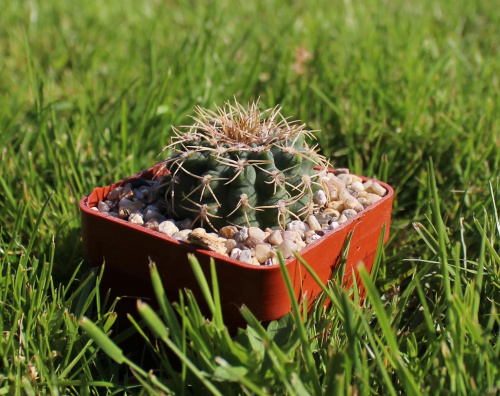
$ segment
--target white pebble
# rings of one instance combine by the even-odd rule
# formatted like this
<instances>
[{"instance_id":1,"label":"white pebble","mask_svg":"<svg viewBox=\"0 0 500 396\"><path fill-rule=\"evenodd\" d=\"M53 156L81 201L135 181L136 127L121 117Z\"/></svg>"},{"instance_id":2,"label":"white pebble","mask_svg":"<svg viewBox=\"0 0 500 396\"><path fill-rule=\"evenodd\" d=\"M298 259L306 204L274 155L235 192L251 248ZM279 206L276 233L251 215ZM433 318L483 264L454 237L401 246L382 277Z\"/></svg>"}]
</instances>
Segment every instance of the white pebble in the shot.
<instances>
[{"instance_id":1,"label":"white pebble","mask_svg":"<svg viewBox=\"0 0 500 396\"><path fill-rule=\"evenodd\" d=\"M305 223L299 220L294 220L289 223L288 222L287 227L286 226L287 231L294 231L302 238L303 238L306 232L310 229L308 225Z\"/></svg>"},{"instance_id":2,"label":"white pebble","mask_svg":"<svg viewBox=\"0 0 500 396\"><path fill-rule=\"evenodd\" d=\"M179 231L178 227L175 224L173 220L166 220L159 224L158 231L165 234L169 236L171 236Z\"/></svg>"},{"instance_id":3,"label":"white pebble","mask_svg":"<svg viewBox=\"0 0 500 396\"><path fill-rule=\"evenodd\" d=\"M325 226L325 230L332 230L336 228L340 225L338 221L332 221L326 228Z\"/></svg>"},{"instance_id":4,"label":"white pebble","mask_svg":"<svg viewBox=\"0 0 500 396\"><path fill-rule=\"evenodd\" d=\"M157 220L153 219L151 219L145 223L145 227L152 230L157 231L158 231L159 224Z\"/></svg>"},{"instance_id":5,"label":"white pebble","mask_svg":"<svg viewBox=\"0 0 500 396\"><path fill-rule=\"evenodd\" d=\"M133 213L129 216L128 221L131 223L139 225L143 225L144 224L143 215L140 213L137 212Z\"/></svg>"},{"instance_id":6,"label":"white pebble","mask_svg":"<svg viewBox=\"0 0 500 396\"><path fill-rule=\"evenodd\" d=\"M356 181L352 183L350 187L353 190L355 190L359 192L364 191L364 186L360 181Z\"/></svg>"},{"instance_id":7,"label":"white pebble","mask_svg":"<svg viewBox=\"0 0 500 396\"><path fill-rule=\"evenodd\" d=\"M327 198L325 193L324 191L320 189L314 193L313 198L314 203L320 206L324 206L327 202Z\"/></svg>"},{"instance_id":8,"label":"white pebble","mask_svg":"<svg viewBox=\"0 0 500 396\"><path fill-rule=\"evenodd\" d=\"M267 244L260 244L256 246L255 247L255 256L259 262L260 263L265 263L266 261L269 257L271 253L271 246Z\"/></svg>"},{"instance_id":9,"label":"white pebble","mask_svg":"<svg viewBox=\"0 0 500 396\"><path fill-rule=\"evenodd\" d=\"M231 250L230 257L234 259L239 260L240 256L242 252L242 250L236 247Z\"/></svg>"},{"instance_id":10,"label":"white pebble","mask_svg":"<svg viewBox=\"0 0 500 396\"><path fill-rule=\"evenodd\" d=\"M252 227L248 228L248 236L262 241L266 238L266 234L264 231L257 227Z\"/></svg>"},{"instance_id":11,"label":"white pebble","mask_svg":"<svg viewBox=\"0 0 500 396\"><path fill-rule=\"evenodd\" d=\"M268 240L266 241L275 246L279 245L283 242L283 238L281 232L277 230L272 232L267 239Z\"/></svg>"},{"instance_id":12,"label":"white pebble","mask_svg":"<svg viewBox=\"0 0 500 396\"><path fill-rule=\"evenodd\" d=\"M365 188L368 193L373 193L378 195L382 197L383 196L387 193L387 190L378 183L379 182L373 181L367 188L365 184Z\"/></svg>"},{"instance_id":13,"label":"white pebble","mask_svg":"<svg viewBox=\"0 0 500 396\"><path fill-rule=\"evenodd\" d=\"M344 205L345 209L352 209L356 211L357 212L359 212L363 210L363 206L362 205L356 198L351 197L344 201Z\"/></svg>"},{"instance_id":14,"label":"white pebble","mask_svg":"<svg viewBox=\"0 0 500 396\"><path fill-rule=\"evenodd\" d=\"M287 259L292 256L294 252L298 250L298 245L290 240L286 239L279 245L279 248L284 258Z\"/></svg>"},{"instance_id":15,"label":"white pebble","mask_svg":"<svg viewBox=\"0 0 500 396\"><path fill-rule=\"evenodd\" d=\"M350 185L352 183L352 179L351 175L347 174L339 174L337 177L341 180L347 185Z\"/></svg>"},{"instance_id":16,"label":"white pebble","mask_svg":"<svg viewBox=\"0 0 500 396\"><path fill-rule=\"evenodd\" d=\"M306 238L306 243L309 244L310 244L317 240L321 238L319 235L315 234L313 235L312 235Z\"/></svg>"},{"instance_id":17,"label":"white pebble","mask_svg":"<svg viewBox=\"0 0 500 396\"><path fill-rule=\"evenodd\" d=\"M243 250L242 250L240 255L239 260L246 263L251 264L253 263L252 253L251 250L247 249Z\"/></svg>"}]
</instances>

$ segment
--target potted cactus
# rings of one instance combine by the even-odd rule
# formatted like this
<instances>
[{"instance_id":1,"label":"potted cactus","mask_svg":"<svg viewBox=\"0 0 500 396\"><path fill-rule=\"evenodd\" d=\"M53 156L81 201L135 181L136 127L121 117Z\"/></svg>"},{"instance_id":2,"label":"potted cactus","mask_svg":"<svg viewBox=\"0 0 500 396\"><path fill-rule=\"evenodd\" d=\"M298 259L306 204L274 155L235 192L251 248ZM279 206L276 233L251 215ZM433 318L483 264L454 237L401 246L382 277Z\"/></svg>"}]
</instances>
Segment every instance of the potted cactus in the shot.
<instances>
[{"instance_id":1,"label":"potted cactus","mask_svg":"<svg viewBox=\"0 0 500 396\"><path fill-rule=\"evenodd\" d=\"M194 253L207 273L210 258L215 260L225 314L229 321L238 319L237 308L244 303L262 320L277 319L291 308L277 261L278 251L287 259L286 266L294 283L297 299L307 292L310 299L319 291L319 286L302 271L293 253L298 250L324 281L328 279L339 259L341 249L348 235L352 233L347 273L361 260L370 269L382 227L389 224L392 204L392 189L384 183L350 174L345 170L333 171L323 156L306 142L314 135L302 123L290 121L281 115L279 107L262 111L256 102L245 107L235 101L234 105L227 103L213 111L197 107L193 125L174 130L174 137L166 149L173 153L151 169L104 188L97 188L80 202L86 254L98 265L105 261L107 266L105 277L116 294L132 294L141 297L151 294L147 265L150 259L156 262L167 291L175 298L180 288L191 288L196 293L198 285L187 263L187 253Z\"/></svg>"}]
</instances>

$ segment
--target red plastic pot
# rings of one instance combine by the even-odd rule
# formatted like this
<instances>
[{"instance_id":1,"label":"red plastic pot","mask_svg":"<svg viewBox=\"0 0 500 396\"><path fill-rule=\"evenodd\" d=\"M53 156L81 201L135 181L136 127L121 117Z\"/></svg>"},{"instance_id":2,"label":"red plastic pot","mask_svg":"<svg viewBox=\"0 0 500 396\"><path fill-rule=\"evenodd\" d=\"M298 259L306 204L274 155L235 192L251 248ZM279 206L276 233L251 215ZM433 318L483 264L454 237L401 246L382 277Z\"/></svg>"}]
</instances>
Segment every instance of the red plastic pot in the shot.
<instances>
[{"instance_id":1,"label":"red plastic pot","mask_svg":"<svg viewBox=\"0 0 500 396\"><path fill-rule=\"evenodd\" d=\"M158 165L105 188L96 187L91 194L81 199L80 204L85 253L96 267L105 262L103 285L111 290L113 296L130 296L143 299L154 298L149 272L150 259L155 262L168 296L175 299L180 289L187 288L192 290L199 301L203 300L196 280L187 259L188 253L194 253L209 279L210 257L215 260L225 323L240 323L241 318L238 310L244 303L259 320L266 321L277 319L291 310L291 304L279 266L253 266L208 250L203 250L160 233L99 212L91 209L114 188L137 178L152 179L159 169ZM367 270L371 270L381 230L386 225L385 243L388 239L393 197L393 190L389 185L379 182L387 191L387 195L299 252L312 267L324 283L328 281L339 262L342 247L349 233L353 231L346 267L346 280L358 263L363 262ZM293 284L296 298L300 299L305 294L311 303L321 289L294 256L285 263Z\"/></svg>"}]
</instances>

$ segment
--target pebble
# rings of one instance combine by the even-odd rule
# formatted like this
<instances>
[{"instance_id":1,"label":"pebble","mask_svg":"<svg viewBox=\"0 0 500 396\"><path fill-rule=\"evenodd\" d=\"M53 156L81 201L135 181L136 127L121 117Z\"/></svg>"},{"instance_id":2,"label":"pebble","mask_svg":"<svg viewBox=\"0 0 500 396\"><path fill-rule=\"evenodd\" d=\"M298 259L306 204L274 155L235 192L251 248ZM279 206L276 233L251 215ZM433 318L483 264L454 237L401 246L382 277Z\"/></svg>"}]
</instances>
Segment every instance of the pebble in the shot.
<instances>
[{"instance_id":1,"label":"pebble","mask_svg":"<svg viewBox=\"0 0 500 396\"><path fill-rule=\"evenodd\" d=\"M352 183L352 179L351 175L347 174L339 174L337 177L347 185L350 185Z\"/></svg>"},{"instance_id":2,"label":"pebble","mask_svg":"<svg viewBox=\"0 0 500 396\"><path fill-rule=\"evenodd\" d=\"M293 255L295 251L298 251L298 247L297 244L288 239L285 239L279 246L279 248L284 258L287 259Z\"/></svg>"},{"instance_id":3,"label":"pebble","mask_svg":"<svg viewBox=\"0 0 500 396\"><path fill-rule=\"evenodd\" d=\"M348 220L347 217L347 215L346 217L343 213L338 220L337 219L338 224L342 224Z\"/></svg>"},{"instance_id":4,"label":"pebble","mask_svg":"<svg viewBox=\"0 0 500 396\"><path fill-rule=\"evenodd\" d=\"M356 181L352 183L350 187L351 187L352 190L355 190L359 192L364 191L364 186L360 181Z\"/></svg>"},{"instance_id":5,"label":"pebble","mask_svg":"<svg viewBox=\"0 0 500 396\"><path fill-rule=\"evenodd\" d=\"M347 209L352 209L356 211L357 212L359 212L363 210L363 206L356 198L352 197L344 201L344 208Z\"/></svg>"},{"instance_id":6,"label":"pebble","mask_svg":"<svg viewBox=\"0 0 500 396\"><path fill-rule=\"evenodd\" d=\"M329 223L332 219L332 215L330 213L326 213L326 210L329 210L325 208L325 212L320 212L314 215L320 225L324 225Z\"/></svg>"},{"instance_id":7,"label":"pebble","mask_svg":"<svg viewBox=\"0 0 500 396\"><path fill-rule=\"evenodd\" d=\"M277 258L275 257L269 257L264 264L265 266L276 265L278 264Z\"/></svg>"},{"instance_id":8,"label":"pebble","mask_svg":"<svg viewBox=\"0 0 500 396\"><path fill-rule=\"evenodd\" d=\"M230 257L234 259L239 260L242 252L242 250L236 247L231 250Z\"/></svg>"},{"instance_id":9,"label":"pebble","mask_svg":"<svg viewBox=\"0 0 500 396\"><path fill-rule=\"evenodd\" d=\"M244 243L245 241L248 237L248 228L246 227L241 227L243 228L239 229L237 233L235 233L233 237L236 242L239 243Z\"/></svg>"},{"instance_id":10,"label":"pebble","mask_svg":"<svg viewBox=\"0 0 500 396\"><path fill-rule=\"evenodd\" d=\"M249 264L252 264L253 262L252 253L250 249L244 249L246 250L242 250L240 256L239 255L239 260Z\"/></svg>"},{"instance_id":11,"label":"pebble","mask_svg":"<svg viewBox=\"0 0 500 396\"><path fill-rule=\"evenodd\" d=\"M340 211L336 209L328 208L323 212L328 215L329 215L331 220L335 220L339 218L340 216ZM343 210L343 205L342 208L341 210Z\"/></svg>"},{"instance_id":12,"label":"pebble","mask_svg":"<svg viewBox=\"0 0 500 396\"><path fill-rule=\"evenodd\" d=\"M294 231L298 234L299 234L301 238L303 238L306 232L309 231L309 226L305 223L299 220L294 220L289 223L288 222L287 227L286 226L287 231Z\"/></svg>"},{"instance_id":13,"label":"pebble","mask_svg":"<svg viewBox=\"0 0 500 396\"><path fill-rule=\"evenodd\" d=\"M222 227L219 231L219 235L227 239L233 239L235 235L238 231L237 227L233 226L224 226L226 227Z\"/></svg>"},{"instance_id":14,"label":"pebble","mask_svg":"<svg viewBox=\"0 0 500 396\"><path fill-rule=\"evenodd\" d=\"M338 221L332 221L326 228L325 226L325 230L332 230L336 228L340 225Z\"/></svg>"},{"instance_id":15,"label":"pebble","mask_svg":"<svg viewBox=\"0 0 500 396\"><path fill-rule=\"evenodd\" d=\"M143 215L140 213L137 212L133 213L129 216L128 221L131 223L139 225L143 225L144 223Z\"/></svg>"},{"instance_id":16,"label":"pebble","mask_svg":"<svg viewBox=\"0 0 500 396\"><path fill-rule=\"evenodd\" d=\"M128 183L124 185L124 189L122 191L120 195L120 198L124 198L129 199L133 197L133 193L132 184L130 183Z\"/></svg>"},{"instance_id":17,"label":"pebble","mask_svg":"<svg viewBox=\"0 0 500 396\"><path fill-rule=\"evenodd\" d=\"M105 213L109 212L110 208L109 207L105 202L101 201L99 201L97 207L100 212L105 212Z\"/></svg>"},{"instance_id":18,"label":"pebble","mask_svg":"<svg viewBox=\"0 0 500 396\"><path fill-rule=\"evenodd\" d=\"M249 227L248 230L248 234L249 238L255 238L263 241L267 236L266 232L257 227Z\"/></svg>"},{"instance_id":19,"label":"pebble","mask_svg":"<svg viewBox=\"0 0 500 396\"><path fill-rule=\"evenodd\" d=\"M318 220L314 215L310 215L307 220L307 223L310 229L310 230L317 231L321 230L322 227L321 226Z\"/></svg>"},{"instance_id":20,"label":"pebble","mask_svg":"<svg viewBox=\"0 0 500 396\"><path fill-rule=\"evenodd\" d=\"M321 236L317 234L314 234L306 238L307 245L308 244L310 244L317 240L321 238Z\"/></svg>"},{"instance_id":21,"label":"pebble","mask_svg":"<svg viewBox=\"0 0 500 396\"><path fill-rule=\"evenodd\" d=\"M173 235L173 237L179 240L186 242L188 242L192 231L191 229L183 229L185 230L181 230Z\"/></svg>"},{"instance_id":22,"label":"pebble","mask_svg":"<svg viewBox=\"0 0 500 396\"><path fill-rule=\"evenodd\" d=\"M189 218L187 218L180 221L176 222L176 226L181 230L183 230L190 229L192 226L192 220Z\"/></svg>"},{"instance_id":23,"label":"pebble","mask_svg":"<svg viewBox=\"0 0 500 396\"><path fill-rule=\"evenodd\" d=\"M237 244L235 240L233 239L227 239L224 243L224 244L226 248L227 253L229 254L233 249L237 247Z\"/></svg>"},{"instance_id":24,"label":"pebble","mask_svg":"<svg viewBox=\"0 0 500 396\"><path fill-rule=\"evenodd\" d=\"M257 259L259 263L265 263L270 256L271 252L271 246L268 244L260 244L255 246L255 256Z\"/></svg>"},{"instance_id":25,"label":"pebble","mask_svg":"<svg viewBox=\"0 0 500 396\"><path fill-rule=\"evenodd\" d=\"M342 215L347 217L347 219L348 219L356 215L357 213L358 212L352 209L347 209L342 212Z\"/></svg>"},{"instance_id":26,"label":"pebble","mask_svg":"<svg viewBox=\"0 0 500 396\"><path fill-rule=\"evenodd\" d=\"M158 231L159 226L159 222L153 218L145 223L145 227L152 230L157 231Z\"/></svg>"},{"instance_id":27,"label":"pebble","mask_svg":"<svg viewBox=\"0 0 500 396\"><path fill-rule=\"evenodd\" d=\"M154 220L158 219L162 217L161 213L155 208L154 210L150 209L146 209L144 215L144 219L146 222L150 220Z\"/></svg>"},{"instance_id":28,"label":"pebble","mask_svg":"<svg viewBox=\"0 0 500 396\"><path fill-rule=\"evenodd\" d=\"M123 187L119 186L121 187L116 187L109 192L107 196L107 199L113 201L119 199L120 196L123 190Z\"/></svg>"},{"instance_id":29,"label":"pebble","mask_svg":"<svg viewBox=\"0 0 500 396\"><path fill-rule=\"evenodd\" d=\"M178 227L175 224L173 220L167 220L162 222L161 222L158 227L158 231L165 234L169 236L171 236L179 231Z\"/></svg>"},{"instance_id":30,"label":"pebble","mask_svg":"<svg viewBox=\"0 0 500 396\"><path fill-rule=\"evenodd\" d=\"M388 191L377 182L371 180L364 183L365 192L377 194L378 196L383 197L387 192Z\"/></svg>"},{"instance_id":31,"label":"pebble","mask_svg":"<svg viewBox=\"0 0 500 396\"><path fill-rule=\"evenodd\" d=\"M244 243L245 245L246 246L251 249L256 247L258 245L263 243L264 241L265 240L254 237L249 236L245 241Z\"/></svg>"},{"instance_id":32,"label":"pebble","mask_svg":"<svg viewBox=\"0 0 500 396\"><path fill-rule=\"evenodd\" d=\"M283 241L283 239L281 231L277 230L275 231L274 231L268 236L267 241L269 243L272 245L276 246L281 244Z\"/></svg>"},{"instance_id":33,"label":"pebble","mask_svg":"<svg viewBox=\"0 0 500 396\"><path fill-rule=\"evenodd\" d=\"M324 191L320 189L313 194L313 202L319 206L321 207L325 205L327 203L327 199L326 195Z\"/></svg>"},{"instance_id":34,"label":"pebble","mask_svg":"<svg viewBox=\"0 0 500 396\"><path fill-rule=\"evenodd\" d=\"M328 206L327 207L334 210L339 211L343 210L344 206L344 205L343 201L339 200L337 201L333 201L329 202Z\"/></svg>"}]
</instances>

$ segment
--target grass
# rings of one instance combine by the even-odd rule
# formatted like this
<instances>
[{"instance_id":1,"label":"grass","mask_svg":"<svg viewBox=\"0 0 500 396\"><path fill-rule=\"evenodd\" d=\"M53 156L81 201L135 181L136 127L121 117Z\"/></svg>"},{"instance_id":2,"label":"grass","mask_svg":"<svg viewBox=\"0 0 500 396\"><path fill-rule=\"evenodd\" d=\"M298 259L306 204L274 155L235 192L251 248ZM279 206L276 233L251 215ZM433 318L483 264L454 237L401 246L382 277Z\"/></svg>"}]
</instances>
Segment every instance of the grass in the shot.
<instances>
[{"instance_id":1,"label":"grass","mask_svg":"<svg viewBox=\"0 0 500 396\"><path fill-rule=\"evenodd\" d=\"M499 385L499 253L500 223L498 218L500 145L499 51L497 38L500 10L493 1L391 2L382 0L352 1L253 2L111 1L33 1L0 3L0 325L0 394L107 394L173 392L180 394L217 393L278 393L497 394ZM396 190L390 242L379 254L379 274L371 280L361 272L368 298L358 305L355 287L345 291L333 282L324 291L335 303L324 309L319 299L307 318L295 312L264 329L247 310L242 310L249 326L230 338L217 311L217 296L205 295L214 305L213 321L204 322L189 291L182 294L180 306L164 300L157 314L144 304L137 307L144 322L116 335L112 302L98 293L99 274L90 271L82 253L77 201L95 186L106 185L152 165L171 134L170 126L184 124L196 105L213 108L236 95L240 103L260 97L265 106L283 105L283 112L321 131L317 136L323 152L338 167L389 182ZM145 358L126 350L123 340L146 326L159 340L143 332ZM148 370L146 359L154 363L154 377Z\"/></svg>"}]
</instances>

